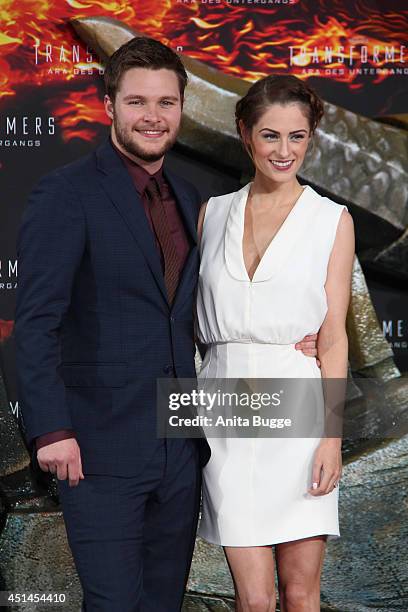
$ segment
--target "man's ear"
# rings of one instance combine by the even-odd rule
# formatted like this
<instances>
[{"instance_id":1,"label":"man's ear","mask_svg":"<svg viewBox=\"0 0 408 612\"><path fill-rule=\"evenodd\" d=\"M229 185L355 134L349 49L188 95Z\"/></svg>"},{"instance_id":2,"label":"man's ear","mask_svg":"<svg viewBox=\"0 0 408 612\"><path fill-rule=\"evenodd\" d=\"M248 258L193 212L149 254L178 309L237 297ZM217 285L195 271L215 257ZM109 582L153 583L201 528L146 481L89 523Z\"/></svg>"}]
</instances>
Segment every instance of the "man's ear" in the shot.
<instances>
[{"instance_id":1,"label":"man's ear","mask_svg":"<svg viewBox=\"0 0 408 612\"><path fill-rule=\"evenodd\" d=\"M114 112L114 105L112 101L108 95L106 94L104 97L104 105L105 111L108 117L112 120L113 120Z\"/></svg>"}]
</instances>

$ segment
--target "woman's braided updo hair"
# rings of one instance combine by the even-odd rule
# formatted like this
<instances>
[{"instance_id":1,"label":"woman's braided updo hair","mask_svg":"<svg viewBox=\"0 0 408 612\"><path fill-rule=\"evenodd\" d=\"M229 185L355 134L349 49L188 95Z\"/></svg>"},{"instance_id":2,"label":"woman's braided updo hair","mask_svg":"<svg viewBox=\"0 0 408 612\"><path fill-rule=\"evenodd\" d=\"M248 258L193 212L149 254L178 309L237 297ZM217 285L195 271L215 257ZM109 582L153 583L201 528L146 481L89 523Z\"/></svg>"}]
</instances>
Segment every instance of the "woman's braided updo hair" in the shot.
<instances>
[{"instance_id":1,"label":"woman's braided updo hair","mask_svg":"<svg viewBox=\"0 0 408 612\"><path fill-rule=\"evenodd\" d=\"M239 125L241 120L245 129L250 131L270 105L275 104L279 104L284 105L292 103L299 103L305 108L312 136L324 113L323 102L311 87L298 78L292 75L270 75L254 83L249 89L245 96L237 102L235 111L236 127L238 134L242 138L241 130Z\"/></svg>"}]
</instances>

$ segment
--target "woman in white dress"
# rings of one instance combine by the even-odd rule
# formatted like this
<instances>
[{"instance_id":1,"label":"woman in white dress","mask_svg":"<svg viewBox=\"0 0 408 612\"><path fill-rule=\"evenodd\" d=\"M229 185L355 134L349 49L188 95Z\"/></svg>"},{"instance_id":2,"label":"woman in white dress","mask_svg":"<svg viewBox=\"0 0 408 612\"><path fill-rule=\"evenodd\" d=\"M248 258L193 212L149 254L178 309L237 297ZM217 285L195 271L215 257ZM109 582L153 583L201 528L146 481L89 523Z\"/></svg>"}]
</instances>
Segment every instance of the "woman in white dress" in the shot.
<instances>
[{"instance_id":1,"label":"woman in white dress","mask_svg":"<svg viewBox=\"0 0 408 612\"><path fill-rule=\"evenodd\" d=\"M199 224L201 259L197 305L198 339L208 347L198 379L231 378L346 378L348 349L345 321L349 302L354 245L353 221L346 208L316 193L310 186L302 187L296 176L302 164L323 111L322 101L305 83L293 76L269 76L254 84L236 106L237 129L255 168L254 180L237 192L210 199L201 209ZM234 581L237 612L270 612L275 609L275 560L278 576L280 608L283 612L317 612L320 608L320 579L326 539L339 537L338 506L338 483L341 473L341 438L209 438L212 456L203 473L203 514L198 533L206 540L223 546ZM314 360L295 349L295 344L306 335L316 334L321 371Z\"/></svg>"}]
</instances>

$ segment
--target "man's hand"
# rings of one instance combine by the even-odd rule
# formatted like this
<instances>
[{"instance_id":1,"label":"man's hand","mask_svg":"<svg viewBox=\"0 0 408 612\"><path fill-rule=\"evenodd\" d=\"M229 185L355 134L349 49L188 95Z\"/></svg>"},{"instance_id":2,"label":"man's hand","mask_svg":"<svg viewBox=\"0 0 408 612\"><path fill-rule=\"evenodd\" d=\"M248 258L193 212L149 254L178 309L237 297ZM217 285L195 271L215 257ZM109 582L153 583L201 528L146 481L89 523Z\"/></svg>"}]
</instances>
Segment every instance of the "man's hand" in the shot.
<instances>
[{"instance_id":1,"label":"man's hand","mask_svg":"<svg viewBox=\"0 0 408 612\"><path fill-rule=\"evenodd\" d=\"M317 357L317 347L316 349L317 341L317 334L312 334L304 337L302 341L296 343L295 348L297 350L301 350L304 355L312 357ZM316 363L320 368L320 362L317 358Z\"/></svg>"},{"instance_id":2,"label":"man's hand","mask_svg":"<svg viewBox=\"0 0 408 612\"><path fill-rule=\"evenodd\" d=\"M69 486L77 486L80 479L84 479L81 460L80 449L78 444L75 438L70 438L47 445L39 449L37 453L37 459L40 467L43 471L55 474L59 480L69 479Z\"/></svg>"}]
</instances>

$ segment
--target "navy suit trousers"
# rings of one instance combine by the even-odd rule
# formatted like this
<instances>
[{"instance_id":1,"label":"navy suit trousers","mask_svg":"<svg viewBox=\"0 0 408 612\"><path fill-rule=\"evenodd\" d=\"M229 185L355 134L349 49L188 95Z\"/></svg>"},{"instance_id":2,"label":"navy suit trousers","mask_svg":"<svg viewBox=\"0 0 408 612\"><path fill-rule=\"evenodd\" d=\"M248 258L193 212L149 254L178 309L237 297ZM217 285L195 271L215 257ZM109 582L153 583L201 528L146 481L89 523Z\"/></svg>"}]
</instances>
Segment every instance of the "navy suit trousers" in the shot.
<instances>
[{"instance_id":1,"label":"navy suit trousers","mask_svg":"<svg viewBox=\"0 0 408 612\"><path fill-rule=\"evenodd\" d=\"M130 477L112 476L84 473L85 478L75 487L70 487L67 480L58 481L58 487L68 539L83 591L83 612L180 612L193 552L200 500L201 474L197 446L192 440L167 439L157 441L157 450L141 474Z\"/></svg>"}]
</instances>

